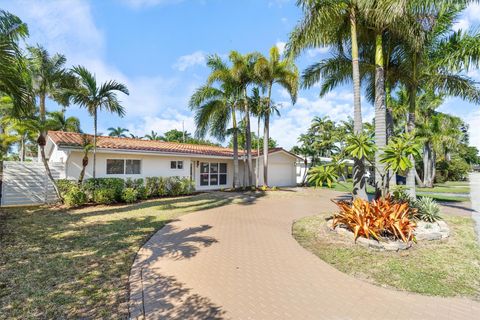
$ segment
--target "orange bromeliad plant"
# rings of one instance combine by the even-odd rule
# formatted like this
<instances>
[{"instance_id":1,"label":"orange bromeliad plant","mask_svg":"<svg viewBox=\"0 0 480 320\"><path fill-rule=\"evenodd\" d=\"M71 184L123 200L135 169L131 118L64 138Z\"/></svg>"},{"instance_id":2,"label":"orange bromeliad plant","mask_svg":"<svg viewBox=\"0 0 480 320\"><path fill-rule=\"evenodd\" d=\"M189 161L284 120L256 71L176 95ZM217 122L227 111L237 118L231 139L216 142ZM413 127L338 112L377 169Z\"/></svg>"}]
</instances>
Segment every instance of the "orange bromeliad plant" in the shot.
<instances>
[{"instance_id":1,"label":"orange bromeliad plant","mask_svg":"<svg viewBox=\"0 0 480 320\"><path fill-rule=\"evenodd\" d=\"M392 201L391 197L387 197L383 199L374 200L371 202L357 198L353 202L347 201L343 201L335 202L341 211L333 216L333 228L342 225L354 233L355 240L361 236L368 238L372 237L378 240L385 238L389 238L400 239L405 242L415 240L413 232L416 226L415 222L409 219L409 217L415 209L410 208L408 203L400 203Z\"/></svg>"}]
</instances>

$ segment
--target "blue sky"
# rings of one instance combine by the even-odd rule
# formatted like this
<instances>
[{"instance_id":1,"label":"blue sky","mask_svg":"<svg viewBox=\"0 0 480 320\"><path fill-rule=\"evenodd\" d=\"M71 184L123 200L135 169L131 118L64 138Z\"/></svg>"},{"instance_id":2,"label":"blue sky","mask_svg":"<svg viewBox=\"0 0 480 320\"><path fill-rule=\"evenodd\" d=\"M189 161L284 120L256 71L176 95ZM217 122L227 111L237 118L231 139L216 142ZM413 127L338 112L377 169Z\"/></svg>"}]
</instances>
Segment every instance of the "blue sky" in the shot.
<instances>
[{"instance_id":1,"label":"blue sky","mask_svg":"<svg viewBox=\"0 0 480 320\"><path fill-rule=\"evenodd\" d=\"M186 130L194 132L193 117L186 104L193 91L205 81L208 71L205 65L205 56L214 53L226 56L231 49L244 53L257 50L267 55L269 47L276 45L283 49L289 33L302 15L293 0L244 0L240 1L214 0L147 0L99 1L77 0L49 1L0 1L0 7L20 16L30 27L29 44L41 43L52 53L58 52L66 54L69 66L80 64L95 72L99 80L115 79L126 84L132 94L121 98L128 114L124 118L102 113L99 118L99 130L105 133L110 126L121 126L140 136L153 130L162 133L174 128L181 129L184 122ZM281 146L289 148L294 145L299 134L305 131L313 116L329 116L335 120L343 120L352 114L352 95L350 87L346 85L322 98L318 98L318 88L300 91L298 103L292 106L287 95L278 87L274 89L274 100L282 105L281 116L273 119L272 136ZM480 147L480 107L450 98L440 110L461 116L471 124L471 142ZM456 28L475 27L480 20L480 5L472 5L458 22ZM305 52L297 61L300 70L328 54L325 48ZM66 113L79 117L85 132L92 132L93 121L84 110L72 105ZM364 120L371 120L373 113L371 105L363 101ZM470 75L480 81L480 73L473 71ZM55 104L49 103L50 111L58 108Z\"/></svg>"}]
</instances>

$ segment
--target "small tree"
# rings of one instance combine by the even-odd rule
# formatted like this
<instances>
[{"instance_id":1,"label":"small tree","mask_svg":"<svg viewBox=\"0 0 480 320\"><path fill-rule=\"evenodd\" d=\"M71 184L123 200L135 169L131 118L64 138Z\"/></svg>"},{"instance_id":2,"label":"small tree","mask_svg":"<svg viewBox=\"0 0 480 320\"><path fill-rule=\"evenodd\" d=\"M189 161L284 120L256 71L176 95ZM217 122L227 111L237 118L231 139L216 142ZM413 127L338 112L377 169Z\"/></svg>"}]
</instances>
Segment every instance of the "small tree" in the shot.
<instances>
[{"instance_id":1,"label":"small tree","mask_svg":"<svg viewBox=\"0 0 480 320\"><path fill-rule=\"evenodd\" d=\"M89 136L83 133L82 138L82 146L84 154L82 161L82 169L79 176L78 183L80 185L82 184L87 166L89 161L88 154L93 148L93 145Z\"/></svg>"}]
</instances>

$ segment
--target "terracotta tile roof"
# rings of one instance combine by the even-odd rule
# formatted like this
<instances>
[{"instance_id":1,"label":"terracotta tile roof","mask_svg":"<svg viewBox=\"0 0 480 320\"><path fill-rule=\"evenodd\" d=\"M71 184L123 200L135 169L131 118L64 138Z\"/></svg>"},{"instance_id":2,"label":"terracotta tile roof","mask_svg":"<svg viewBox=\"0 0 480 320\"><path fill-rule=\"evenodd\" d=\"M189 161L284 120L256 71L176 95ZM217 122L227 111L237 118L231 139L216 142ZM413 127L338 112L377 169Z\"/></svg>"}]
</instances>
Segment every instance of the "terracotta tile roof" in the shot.
<instances>
[{"instance_id":1,"label":"terracotta tile roof","mask_svg":"<svg viewBox=\"0 0 480 320\"><path fill-rule=\"evenodd\" d=\"M128 150L148 151L153 152L178 153L200 155L202 155L233 157L233 150L228 148L213 146L171 142L145 140L130 138L123 138L104 136L97 136L97 148L105 149ZM58 147L65 147L80 148L82 144L82 134L69 132L55 131L49 131L48 136ZM271 148L268 153L280 151L283 148ZM252 150L252 156L257 156L256 150ZM244 153L241 149L238 153L241 157ZM93 135L87 135L92 139L93 139Z\"/></svg>"}]
</instances>

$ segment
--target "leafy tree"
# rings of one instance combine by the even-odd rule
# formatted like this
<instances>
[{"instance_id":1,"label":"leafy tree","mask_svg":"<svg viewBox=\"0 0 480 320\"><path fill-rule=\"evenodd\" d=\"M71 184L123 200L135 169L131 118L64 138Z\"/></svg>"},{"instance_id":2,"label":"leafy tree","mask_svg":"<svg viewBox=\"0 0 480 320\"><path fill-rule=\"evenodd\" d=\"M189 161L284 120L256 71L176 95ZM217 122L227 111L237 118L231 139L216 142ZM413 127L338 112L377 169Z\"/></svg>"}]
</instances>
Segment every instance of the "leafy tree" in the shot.
<instances>
[{"instance_id":1,"label":"leafy tree","mask_svg":"<svg viewBox=\"0 0 480 320\"><path fill-rule=\"evenodd\" d=\"M69 98L76 104L87 109L89 113L94 119L93 155L93 178L96 178L96 154L97 132L98 111L103 110L122 116L125 114L125 110L118 100L117 93L120 92L128 95L129 92L126 86L113 80L108 81L98 85L95 76L82 66L75 66L72 70L76 76L78 83L77 87L69 91Z\"/></svg>"},{"instance_id":2,"label":"leafy tree","mask_svg":"<svg viewBox=\"0 0 480 320\"><path fill-rule=\"evenodd\" d=\"M148 140L151 140L164 141L164 137L163 137L156 132L155 132L152 130L150 134L146 134L144 138Z\"/></svg>"},{"instance_id":3,"label":"leafy tree","mask_svg":"<svg viewBox=\"0 0 480 320\"><path fill-rule=\"evenodd\" d=\"M128 136L126 135L129 131L129 130L125 128L119 127L113 128L115 127L111 127L107 129L109 132L109 134L107 135L114 137L126 138Z\"/></svg>"},{"instance_id":4,"label":"leafy tree","mask_svg":"<svg viewBox=\"0 0 480 320\"><path fill-rule=\"evenodd\" d=\"M191 134L186 131L181 131L176 129L172 129L164 133L164 140L170 142L192 142Z\"/></svg>"}]
</instances>

